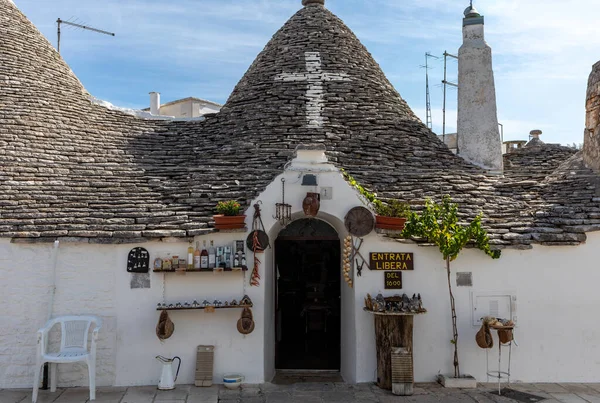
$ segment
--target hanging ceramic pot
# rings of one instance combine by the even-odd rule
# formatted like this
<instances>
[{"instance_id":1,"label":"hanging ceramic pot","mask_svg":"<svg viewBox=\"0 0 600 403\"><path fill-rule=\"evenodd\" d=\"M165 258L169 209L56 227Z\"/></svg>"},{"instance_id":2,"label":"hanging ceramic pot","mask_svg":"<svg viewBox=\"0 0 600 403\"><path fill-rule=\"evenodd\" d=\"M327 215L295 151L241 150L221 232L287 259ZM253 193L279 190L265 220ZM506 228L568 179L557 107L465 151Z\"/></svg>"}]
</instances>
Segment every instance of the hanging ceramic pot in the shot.
<instances>
[{"instance_id":1,"label":"hanging ceramic pot","mask_svg":"<svg viewBox=\"0 0 600 403\"><path fill-rule=\"evenodd\" d=\"M311 217L315 217L318 213L320 206L320 193L314 193L308 192L306 197L304 199L302 204L305 215Z\"/></svg>"}]
</instances>

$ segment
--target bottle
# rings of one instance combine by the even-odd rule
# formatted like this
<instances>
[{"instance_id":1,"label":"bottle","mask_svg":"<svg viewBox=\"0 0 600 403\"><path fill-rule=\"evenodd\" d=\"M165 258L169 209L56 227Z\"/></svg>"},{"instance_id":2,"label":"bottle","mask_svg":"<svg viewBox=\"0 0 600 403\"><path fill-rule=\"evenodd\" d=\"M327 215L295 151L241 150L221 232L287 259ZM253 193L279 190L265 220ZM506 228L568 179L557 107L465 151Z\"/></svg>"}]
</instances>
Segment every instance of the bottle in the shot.
<instances>
[{"instance_id":1,"label":"bottle","mask_svg":"<svg viewBox=\"0 0 600 403\"><path fill-rule=\"evenodd\" d=\"M233 268L237 268L241 265L240 264L239 254L236 254L234 258Z\"/></svg>"},{"instance_id":2,"label":"bottle","mask_svg":"<svg viewBox=\"0 0 600 403\"><path fill-rule=\"evenodd\" d=\"M194 252L193 259L193 268L197 270L201 269L201 253L199 249L199 241L196 241L196 248Z\"/></svg>"},{"instance_id":3,"label":"bottle","mask_svg":"<svg viewBox=\"0 0 600 403\"><path fill-rule=\"evenodd\" d=\"M242 253L241 264L242 266L246 266L246 258L245 253Z\"/></svg>"},{"instance_id":4,"label":"bottle","mask_svg":"<svg viewBox=\"0 0 600 403\"><path fill-rule=\"evenodd\" d=\"M203 248L201 252L201 264L200 268L203 269L208 269L209 267L209 254L206 248L206 240L204 240L203 243Z\"/></svg>"},{"instance_id":5,"label":"bottle","mask_svg":"<svg viewBox=\"0 0 600 403\"><path fill-rule=\"evenodd\" d=\"M210 246L208 252L208 264L209 264L208 268L213 270L216 266L216 252L215 250L213 241L211 239L210 244Z\"/></svg>"},{"instance_id":6,"label":"bottle","mask_svg":"<svg viewBox=\"0 0 600 403\"><path fill-rule=\"evenodd\" d=\"M189 241L189 244L187 252L187 268L188 270L192 270L194 266L194 250L192 245L192 241Z\"/></svg>"}]
</instances>

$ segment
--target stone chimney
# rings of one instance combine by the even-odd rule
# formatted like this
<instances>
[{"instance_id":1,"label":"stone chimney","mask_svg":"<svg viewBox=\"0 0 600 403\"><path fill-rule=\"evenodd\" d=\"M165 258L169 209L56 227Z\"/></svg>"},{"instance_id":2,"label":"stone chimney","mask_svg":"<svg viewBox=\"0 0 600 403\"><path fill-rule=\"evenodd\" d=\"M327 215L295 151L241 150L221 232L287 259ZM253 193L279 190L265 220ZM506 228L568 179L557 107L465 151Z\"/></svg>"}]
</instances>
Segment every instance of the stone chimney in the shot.
<instances>
[{"instance_id":1,"label":"stone chimney","mask_svg":"<svg viewBox=\"0 0 600 403\"><path fill-rule=\"evenodd\" d=\"M586 114L584 135L583 158L586 166L596 171L600 171L600 61L593 66L588 82L586 101Z\"/></svg>"},{"instance_id":2,"label":"stone chimney","mask_svg":"<svg viewBox=\"0 0 600 403\"><path fill-rule=\"evenodd\" d=\"M498 123L495 88L492 66L492 52L484 38L484 17L471 5L464 11L463 28L463 43L458 52L458 120L457 124L458 142L458 153L462 158L495 174L501 174L503 170L502 146Z\"/></svg>"},{"instance_id":3,"label":"stone chimney","mask_svg":"<svg viewBox=\"0 0 600 403\"><path fill-rule=\"evenodd\" d=\"M158 92L150 92L150 113L153 115L160 115L160 93Z\"/></svg>"},{"instance_id":4,"label":"stone chimney","mask_svg":"<svg viewBox=\"0 0 600 403\"><path fill-rule=\"evenodd\" d=\"M534 147L538 147L544 145L544 142L539 138L543 131L539 130L533 130L531 131L530 132L530 139L525 146L529 148Z\"/></svg>"}]
</instances>

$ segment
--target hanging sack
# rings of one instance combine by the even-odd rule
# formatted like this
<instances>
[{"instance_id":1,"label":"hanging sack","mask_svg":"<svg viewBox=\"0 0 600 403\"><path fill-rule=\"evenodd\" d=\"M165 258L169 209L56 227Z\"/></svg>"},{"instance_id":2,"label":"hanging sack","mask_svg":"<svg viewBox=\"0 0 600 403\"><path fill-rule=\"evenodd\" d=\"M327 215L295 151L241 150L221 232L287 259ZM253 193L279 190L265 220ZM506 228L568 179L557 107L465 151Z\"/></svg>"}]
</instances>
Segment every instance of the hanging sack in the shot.
<instances>
[{"instance_id":1,"label":"hanging sack","mask_svg":"<svg viewBox=\"0 0 600 403\"><path fill-rule=\"evenodd\" d=\"M160 315L158 323L156 327L156 334L158 338L162 341L166 340L173 334L174 330L174 324L170 319L166 310L162 310Z\"/></svg>"},{"instance_id":2,"label":"hanging sack","mask_svg":"<svg viewBox=\"0 0 600 403\"><path fill-rule=\"evenodd\" d=\"M241 318L237 321L237 328L240 333L246 335L252 333L255 327L255 324L253 320L253 316L252 312L250 308L244 308L242 312Z\"/></svg>"},{"instance_id":3,"label":"hanging sack","mask_svg":"<svg viewBox=\"0 0 600 403\"><path fill-rule=\"evenodd\" d=\"M477 333L475 338L478 346L484 349L488 349L493 347L493 339L491 334L489 325L488 321L484 319L482 322L482 325L480 329Z\"/></svg>"}]
</instances>

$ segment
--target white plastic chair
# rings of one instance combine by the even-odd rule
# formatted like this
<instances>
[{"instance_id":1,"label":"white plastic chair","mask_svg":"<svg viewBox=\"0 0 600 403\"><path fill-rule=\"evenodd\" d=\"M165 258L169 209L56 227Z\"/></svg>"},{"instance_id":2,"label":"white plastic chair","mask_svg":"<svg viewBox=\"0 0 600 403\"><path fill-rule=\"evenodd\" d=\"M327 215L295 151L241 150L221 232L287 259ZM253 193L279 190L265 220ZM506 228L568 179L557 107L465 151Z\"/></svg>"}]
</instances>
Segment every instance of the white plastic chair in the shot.
<instances>
[{"instance_id":1,"label":"white plastic chair","mask_svg":"<svg viewBox=\"0 0 600 403\"><path fill-rule=\"evenodd\" d=\"M55 392L57 385L57 364L62 363L69 363L85 361L88 367L89 377L90 400L95 400L95 380L96 346L99 331L102 325L102 320L95 316L63 316L52 319L46 323L45 327L41 329L37 332L37 342L38 346L32 399L33 403L37 401L41 370L44 363L50 363L50 374L51 392ZM60 351L56 353L47 353L48 339L48 334L54 325L60 324L61 330L61 338ZM90 351L87 350L88 340L88 333L92 322L95 326L92 335L91 346Z\"/></svg>"}]
</instances>

